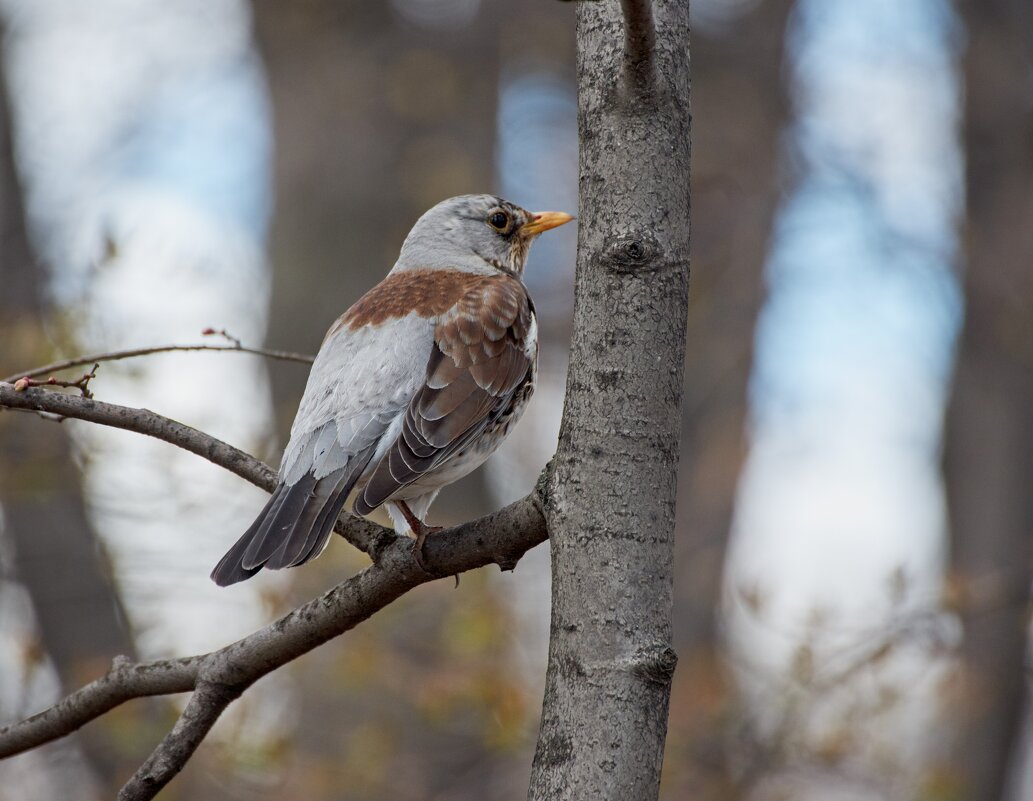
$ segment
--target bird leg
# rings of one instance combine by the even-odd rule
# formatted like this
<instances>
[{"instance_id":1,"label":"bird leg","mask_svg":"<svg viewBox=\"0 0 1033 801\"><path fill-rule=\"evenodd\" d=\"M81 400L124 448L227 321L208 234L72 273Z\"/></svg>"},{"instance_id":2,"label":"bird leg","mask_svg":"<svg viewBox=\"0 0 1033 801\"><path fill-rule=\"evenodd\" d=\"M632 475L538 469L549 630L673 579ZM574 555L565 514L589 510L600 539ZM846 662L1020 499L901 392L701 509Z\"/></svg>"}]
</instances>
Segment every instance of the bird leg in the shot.
<instances>
[{"instance_id":1,"label":"bird leg","mask_svg":"<svg viewBox=\"0 0 1033 801\"><path fill-rule=\"evenodd\" d=\"M427 535L441 531L443 527L435 526L428 526L415 515L404 500L395 501L415 536L414 551L417 563L425 572L429 572L423 556L423 548Z\"/></svg>"}]
</instances>

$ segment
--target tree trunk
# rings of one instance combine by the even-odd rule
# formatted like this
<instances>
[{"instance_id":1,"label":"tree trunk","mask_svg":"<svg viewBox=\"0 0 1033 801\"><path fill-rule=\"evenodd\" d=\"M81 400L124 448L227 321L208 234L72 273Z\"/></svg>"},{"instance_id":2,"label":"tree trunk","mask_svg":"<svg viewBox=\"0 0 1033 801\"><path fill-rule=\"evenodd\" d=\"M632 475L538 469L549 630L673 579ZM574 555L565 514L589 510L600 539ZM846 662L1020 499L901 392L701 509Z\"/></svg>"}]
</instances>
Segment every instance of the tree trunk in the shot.
<instances>
[{"instance_id":1,"label":"tree trunk","mask_svg":"<svg viewBox=\"0 0 1033 801\"><path fill-rule=\"evenodd\" d=\"M13 544L16 579L23 584L32 599L42 647L57 669L64 691L70 692L108 665L113 654L133 655L133 646L100 544L88 521L81 488L81 476L71 457L71 446L64 427L27 415L8 414L0 423L0 502L3 512L3 536ZM0 343L0 376L52 360L43 330L45 307L41 273L29 245L15 170L0 46ZM100 778L111 783L135 755L127 755L106 726L87 728L76 737Z\"/></svg>"},{"instance_id":2,"label":"tree trunk","mask_svg":"<svg viewBox=\"0 0 1033 801\"><path fill-rule=\"evenodd\" d=\"M529 791L530 799L656 799L658 791L675 654L671 647L672 561L687 305L689 226L689 98L688 3L683 0L658 0L650 13L648 1L625 0L626 24L616 2L579 3L577 11L580 159L580 224L575 300L575 320L563 426L547 489L546 511L552 547L552 626L543 713Z\"/></svg>"},{"instance_id":3,"label":"tree trunk","mask_svg":"<svg viewBox=\"0 0 1033 801\"><path fill-rule=\"evenodd\" d=\"M967 309L946 433L946 471L952 534L952 572L963 591L961 613L965 636L961 650L964 696L956 708L961 720L952 766L960 783L958 797L974 801L998 801L1004 796L1010 760L1018 741L1025 684L1029 591L1033 570L1033 416L1033 341L1030 324L1033 313L1033 105L1030 101L1033 70L1033 8L1027 0L972 0L962 5L969 34L964 63L967 215L965 292Z\"/></svg>"},{"instance_id":4,"label":"tree trunk","mask_svg":"<svg viewBox=\"0 0 1033 801\"><path fill-rule=\"evenodd\" d=\"M709 35L695 30L692 50L694 86L693 167L693 284L689 307L687 360L675 552L674 641L681 665L674 681L664 784L664 797L701 801L735 797L736 791L724 751L727 739L716 733L726 728L734 697L721 653L716 612L720 605L724 564L741 468L746 454L747 397L756 321L764 295L763 272L775 211L785 189L779 169L781 136L789 115L783 67L785 29L794 0L766 0L725 30Z\"/></svg>"}]
</instances>

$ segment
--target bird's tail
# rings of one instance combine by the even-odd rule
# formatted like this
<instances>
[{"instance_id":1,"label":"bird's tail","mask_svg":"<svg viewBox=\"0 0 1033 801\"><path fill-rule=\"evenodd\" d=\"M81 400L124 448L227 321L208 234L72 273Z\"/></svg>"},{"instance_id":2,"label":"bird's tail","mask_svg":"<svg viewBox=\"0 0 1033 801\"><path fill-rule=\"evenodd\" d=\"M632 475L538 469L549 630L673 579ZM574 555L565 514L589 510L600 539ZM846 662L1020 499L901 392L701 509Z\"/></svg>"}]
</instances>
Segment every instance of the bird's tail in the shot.
<instances>
[{"instance_id":1,"label":"bird's tail","mask_svg":"<svg viewBox=\"0 0 1033 801\"><path fill-rule=\"evenodd\" d=\"M254 522L218 563L211 574L212 580L222 587L248 579L263 568L278 569L300 565L318 556L326 545L341 510L364 465L350 466L319 479L310 472L292 485L280 483Z\"/></svg>"}]
</instances>

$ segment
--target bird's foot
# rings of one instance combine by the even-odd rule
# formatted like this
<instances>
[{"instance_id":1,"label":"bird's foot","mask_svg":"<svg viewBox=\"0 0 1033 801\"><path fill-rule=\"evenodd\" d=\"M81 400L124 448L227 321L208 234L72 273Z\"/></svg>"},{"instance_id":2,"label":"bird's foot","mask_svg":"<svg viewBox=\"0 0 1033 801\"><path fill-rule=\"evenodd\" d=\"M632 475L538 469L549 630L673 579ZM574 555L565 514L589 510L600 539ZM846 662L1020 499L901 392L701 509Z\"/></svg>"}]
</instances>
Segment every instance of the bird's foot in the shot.
<instances>
[{"instance_id":1,"label":"bird's foot","mask_svg":"<svg viewBox=\"0 0 1033 801\"><path fill-rule=\"evenodd\" d=\"M438 526L428 526L413 513L406 502L398 500L397 505L415 536L414 553L417 563L424 572L431 573L425 561L423 551L424 544L428 535L444 529Z\"/></svg>"},{"instance_id":2,"label":"bird's foot","mask_svg":"<svg viewBox=\"0 0 1033 801\"><path fill-rule=\"evenodd\" d=\"M414 543L414 554L417 562L421 568L426 572L431 573L424 559L423 548L428 535L442 531L444 527L436 526L428 526L418 521L418 527L414 528L414 532L416 535Z\"/></svg>"},{"instance_id":3,"label":"bird's foot","mask_svg":"<svg viewBox=\"0 0 1033 801\"><path fill-rule=\"evenodd\" d=\"M421 568L425 572L429 574L437 575L426 565L423 554L423 546L428 534L432 534L444 530L444 527L438 526L428 526L421 524L419 533L416 536L414 543L414 554L417 562ZM458 573L454 575L455 583L455 587L458 588L460 583L460 578Z\"/></svg>"}]
</instances>

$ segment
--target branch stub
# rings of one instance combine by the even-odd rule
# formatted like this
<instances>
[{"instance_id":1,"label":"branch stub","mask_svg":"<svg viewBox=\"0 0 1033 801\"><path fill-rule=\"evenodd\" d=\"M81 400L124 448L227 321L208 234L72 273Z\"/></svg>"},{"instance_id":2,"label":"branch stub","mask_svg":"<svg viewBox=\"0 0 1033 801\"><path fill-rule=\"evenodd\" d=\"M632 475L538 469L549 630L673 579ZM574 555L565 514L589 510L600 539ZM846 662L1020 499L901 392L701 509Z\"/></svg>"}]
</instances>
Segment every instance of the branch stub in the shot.
<instances>
[{"instance_id":1,"label":"branch stub","mask_svg":"<svg viewBox=\"0 0 1033 801\"><path fill-rule=\"evenodd\" d=\"M610 269L620 273L643 273L656 271L663 265L659 243L652 234L640 232L617 237L608 244L604 252L604 259Z\"/></svg>"}]
</instances>

